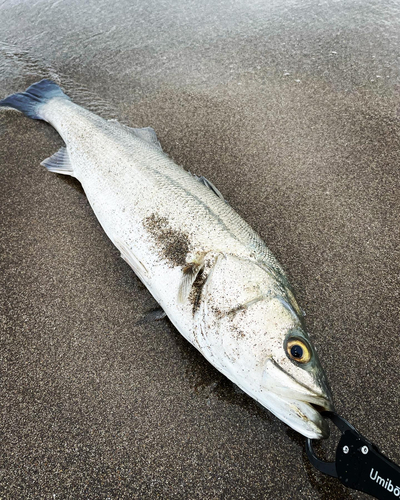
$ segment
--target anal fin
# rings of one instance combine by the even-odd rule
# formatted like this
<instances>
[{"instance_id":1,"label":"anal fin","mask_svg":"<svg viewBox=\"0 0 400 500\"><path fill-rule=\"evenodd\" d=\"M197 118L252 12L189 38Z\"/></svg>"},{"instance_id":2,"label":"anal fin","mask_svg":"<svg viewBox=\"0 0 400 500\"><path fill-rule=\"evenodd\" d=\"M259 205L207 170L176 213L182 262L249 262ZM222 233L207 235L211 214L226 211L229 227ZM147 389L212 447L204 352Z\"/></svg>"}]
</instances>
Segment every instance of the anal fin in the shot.
<instances>
[{"instance_id":1,"label":"anal fin","mask_svg":"<svg viewBox=\"0 0 400 500\"><path fill-rule=\"evenodd\" d=\"M47 168L48 171L61 174L67 175L74 176L73 168L70 159L68 152L66 147L61 147L55 154L41 162L41 165Z\"/></svg>"}]
</instances>

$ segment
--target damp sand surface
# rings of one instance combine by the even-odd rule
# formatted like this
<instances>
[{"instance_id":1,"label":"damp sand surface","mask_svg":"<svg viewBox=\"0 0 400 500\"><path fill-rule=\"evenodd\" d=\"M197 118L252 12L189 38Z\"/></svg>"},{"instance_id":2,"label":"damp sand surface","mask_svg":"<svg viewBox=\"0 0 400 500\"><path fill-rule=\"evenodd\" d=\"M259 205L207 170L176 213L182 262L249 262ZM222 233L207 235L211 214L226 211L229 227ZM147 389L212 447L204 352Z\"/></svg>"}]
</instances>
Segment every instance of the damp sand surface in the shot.
<instances>
[{"instance_id":1,"label":"damp sand surface","mask_svg":"<svg viewBox=\"0 0 400 500\"><path fill-rule=\"evenodd\" d=\"M46 76L56 80L76 102L107 118L116 118L130 126L153 126L166 153L187 169L210 180L237 211L261 234L288 274L329 378L337 410L399 464L399 265L400 9L396 2L349 0L343 2L230 0L195 2L160 1L82 2L75 0L30 2L3 0L0 4L0 99ZM45 123L30 120L15 111L0 111L0 286L0 372L0 497L5 499L62 498L336 499L367 498L314 471L305 456L303 438L247 397L202 358L166 320L146 324L142 318L157 305L103 233L78 182L46 171L39 163L63 145L59 135ZM321 455L329 458L335 442L322 444Z\"/></svg>"}]
</instances>

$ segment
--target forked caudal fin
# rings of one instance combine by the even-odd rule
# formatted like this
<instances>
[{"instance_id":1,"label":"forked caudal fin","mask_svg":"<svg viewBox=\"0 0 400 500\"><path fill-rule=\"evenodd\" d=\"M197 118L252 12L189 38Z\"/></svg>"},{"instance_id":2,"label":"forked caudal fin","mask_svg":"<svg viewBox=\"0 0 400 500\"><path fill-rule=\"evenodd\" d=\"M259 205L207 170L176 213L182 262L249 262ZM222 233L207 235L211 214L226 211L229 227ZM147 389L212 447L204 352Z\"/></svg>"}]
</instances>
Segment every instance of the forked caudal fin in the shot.
<instances>
[{"instance_id":1,"label":"forked caudal fin","mask_svg":"<svg viewBox=\"0 0 400 500\"><path fill-rule=\"evenodd\" d=\"M40 107L54 97L59 97L69 99L57 84L52 81L47 79L44 79L32 85L24 92L11 95L0 101L0 107L7 107L16 109L20 111L25 115L33 119L43 119L40 113Z\"/></svg>"}]
</instances>

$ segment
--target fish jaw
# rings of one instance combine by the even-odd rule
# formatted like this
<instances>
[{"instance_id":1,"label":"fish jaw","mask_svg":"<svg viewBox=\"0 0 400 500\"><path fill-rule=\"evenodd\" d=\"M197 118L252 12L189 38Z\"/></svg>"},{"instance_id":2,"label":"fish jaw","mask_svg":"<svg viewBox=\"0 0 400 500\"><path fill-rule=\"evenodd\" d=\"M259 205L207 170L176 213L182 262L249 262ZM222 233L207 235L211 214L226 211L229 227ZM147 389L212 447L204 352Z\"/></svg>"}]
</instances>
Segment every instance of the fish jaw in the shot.
<instances>
[{"instance_id":1,"label":"fish jaw","mask_svg":"<svg viewBox=\"0 0 400 500\"><path fill-rule=\"evenodd\" d=\"M325 377L324 373L320 371L318 379L318 389L311 389L299 382L278 365L273 359L268 359L263 375L263 389L267 391L267 396L259 401L275 415L294 429L306 437L313 439L324 439L329 437L329 427L327 422L322 416L320 411L333 411L334 407L331 393Z\"/></svg>"},{"instance_id":2,"label":"fish jaw","mask_svg":"<svg viewBox=\"0 0 400 500\"><path fill-rule=\"evenodd\" d=\"M210 362L241 389L290 427L304 436L313 439L324 439L329 437L330 430L327 422L319 412L324 411L333 411L334 407L331 393L324 372L318 363L317 376L310 374L312 388L298 381L283 368L271 357L266 362L259 358L246 343L235 345L236 358L226 343L220 345L215 338L214 341L194 344ZM206 338L205 328L200 338Z\"/></svg>"},{"instance_id":3,"label":"fish jaw","mask_svg":"<svg viewBox=\"0 0 400 500\"><path fill-rule=\"evenodd\" d=\"M288 399L280 397L276 394L270 393L265 401L258 401L277 417L289 426L304 436L311 439L324 439L329 437L329 425L320 412L313 407L311 403L305 401L301 401L297 399ZM328 410L332 409L331 403L324 400L324 409Z\"/></svg>"}]
</instances>

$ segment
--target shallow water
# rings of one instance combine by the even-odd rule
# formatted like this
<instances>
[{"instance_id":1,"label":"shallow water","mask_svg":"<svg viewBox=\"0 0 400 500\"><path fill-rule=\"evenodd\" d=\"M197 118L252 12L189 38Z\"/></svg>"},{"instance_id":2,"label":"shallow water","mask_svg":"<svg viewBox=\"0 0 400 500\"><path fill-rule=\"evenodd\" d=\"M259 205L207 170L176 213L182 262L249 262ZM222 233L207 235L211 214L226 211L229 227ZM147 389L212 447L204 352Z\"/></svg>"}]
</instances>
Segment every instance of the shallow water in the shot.
<instances>
[{"instance_id":1,"label":"shallow water","mask_svg":"<svg viewBox=\"0 0 400 500\"><path fill-rule=\"evenodd\" d=\"M400 7L396 1L292 1L146 2L10 1L0 2L0 99L43 77L53 78L77 102L107 118L116 118L130 125L154 127L164 148L178 163L212 181L234 208L261 234L289 274L332 387L337 409L396 462L400 462L398 401L400 372L397 354L399 311L399 109ZM61 146L61 138L48 126L3 109L0 113L1 280L4 300L1 312L1 413L0 496L6 498L366 498L313 471L304 454L302 438L239 391L203 359L167 321L142 324L144 314L156 306L153 299L122 260L98 224L78 183L47 172L38 164Z\"/></svg>"}]
</instances>

